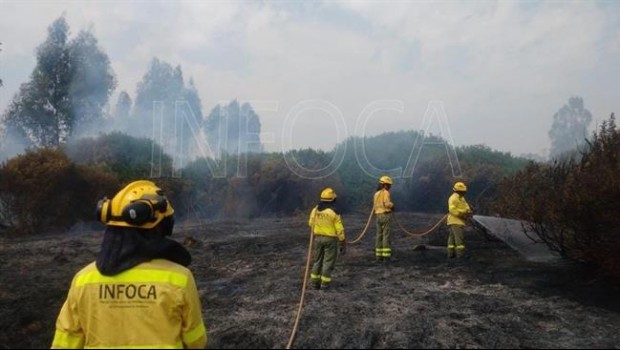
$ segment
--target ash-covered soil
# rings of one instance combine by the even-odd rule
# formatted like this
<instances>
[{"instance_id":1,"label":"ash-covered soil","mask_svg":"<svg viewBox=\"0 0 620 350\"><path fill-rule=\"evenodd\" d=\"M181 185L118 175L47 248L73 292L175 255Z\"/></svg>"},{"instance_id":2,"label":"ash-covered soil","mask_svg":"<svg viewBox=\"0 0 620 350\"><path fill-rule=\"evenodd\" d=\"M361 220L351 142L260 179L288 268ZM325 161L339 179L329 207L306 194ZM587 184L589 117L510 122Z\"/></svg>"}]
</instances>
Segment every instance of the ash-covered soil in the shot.
<instances>
[{"instance_id":1,"label":"ash-covered soil","mask_svg":"<svg viewBox=\"0 0 620 350\"><path fill-rule=\"evenodd\" d=\"M472 229L468 229L466 238L471 258L462 262L446 261L444 247L447 233L444 228L424 238L407 238L393 225L393 262L374 263L374 225L361 243L349 246L346 255L341 257L334 273L332 289L325 291L309 290L294 348L620 348L620 288L605 282L602 277L592 275L583 267L568 263L529 263L501 242L489 240ZM177 225L174 238L188 243L194 260L191 267L198 284L209 334L209 348L284 348L290 336L300 296L308 242L306 216L293 218L206 222L202 225ZM73 275L96 256L102 236L100 232L91 232L28 238L0 238L0 348L50 348L56 316L64 300ZM440 216L397 213L402 224L410 230L422 230L432 225ZM365 215L343 216L348 239L355 238L365 223ZM423 243L427 249L413 249Z\"/></svg>"}]
</instances>

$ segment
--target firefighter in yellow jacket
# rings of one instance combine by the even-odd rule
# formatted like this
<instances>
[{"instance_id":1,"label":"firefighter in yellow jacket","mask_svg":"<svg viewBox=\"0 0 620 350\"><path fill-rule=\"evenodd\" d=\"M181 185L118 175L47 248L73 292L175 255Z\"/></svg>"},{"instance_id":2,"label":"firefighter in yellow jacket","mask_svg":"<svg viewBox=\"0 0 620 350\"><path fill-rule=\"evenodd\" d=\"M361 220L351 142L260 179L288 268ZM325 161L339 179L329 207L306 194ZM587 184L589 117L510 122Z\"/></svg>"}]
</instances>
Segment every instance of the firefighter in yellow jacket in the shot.
<instances>
[{"instance_id":1,"label":"firefighter in yellow jacket","mask_svg":"<svg viewBox=\"0 0 620 350\"><path fill-rule=\"evenodd\" d=\"M390 227L391 223L392 212L394 208L394 205L391 200L389 191L393 183L392 179L388 176L382 176L379 180L379 184L373 198L373 210L376 217L376 228L375 251L375 256L377 261L389 260L392 256L391 243L391 239L390 235L391 231Z\"/></svg>"},{"instance_id":2,"label":"firefighter in yellow jacket","mask_svg":"<svg viewBox=\"0 0 620 350\"><path fill-rule=\"evenodd\" d=\"M465 193L468 191L466 185L462 182L456 182L453 188L453 192L448 201L448 207L449 211L447 221L449 232L449 234L447 246L448 258L454 258L456 253L456 257L460 258L464 256L465 249L464 236L464 228L468 218L472 215L472 211L465 198Z\"/></svg>"},{"instance_id":3,"label":"firefighter in yellow jacket","mask_svg":"<svg viewBox=\"0 0 620 350\"><path fill-rule=\"evenodd\" d=\"M151 181L137 181L128 185L115 195L112 200L105 198L98 203L97 212L98 219L107 225L100 252L96 260L77 273L73 279L67 298L58 316L52 348L204 348L207 341L207 333L202 317L202 309L193 275L187 267L191 261L190 253L179 243L167 238L172 232L174 224L174 210L162 191Z\"/></svg>"},{"instance_id":4,"label":"firefighter in yellow jacket","mask_svg":"<svg viewBox=\"0 0 620 350\"><path fill-rule=\"evenodd\" d=\"M344 254L346 247L345 233L341 218L335 206L336 194L332 188L326 188L321 192L319 204L312 211L309 218L309 224L314 235L313 244L313 265L310 277L314 289L328 289L332 281L332 274L337 260L338 250Z\"/></svg>"}]
</instances>

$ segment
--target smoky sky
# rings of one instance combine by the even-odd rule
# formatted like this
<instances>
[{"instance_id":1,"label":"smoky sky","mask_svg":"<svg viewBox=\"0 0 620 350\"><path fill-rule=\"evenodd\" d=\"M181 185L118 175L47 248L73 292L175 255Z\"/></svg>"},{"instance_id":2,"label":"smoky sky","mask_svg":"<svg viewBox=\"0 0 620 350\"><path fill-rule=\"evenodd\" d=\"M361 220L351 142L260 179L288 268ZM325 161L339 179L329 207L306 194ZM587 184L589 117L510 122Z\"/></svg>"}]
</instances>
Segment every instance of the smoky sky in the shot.
<instances>
[{"instance_id":1,"label":"smoky sky","mask_svg":"<svg viewBox=\"0 0 620 350\"><path fill-rule=\"evenodd\" d=\"M443 102L453 140L458 145L485 144L493 148L514 153L546 153L549 148L548 132L554 115L572 96L580 96L593 116L592 128L618 109L620 63L620 4L613 2L423 2L416 1L360 2L145 2L0 1L0 76L5 84L0 90L0 111L4 111L20 84L27 80L35 64L34 49L46 39L48 25L64 13L74 35L81 30L90 28L109 57L118 80L118 87L110 100L113 105L119 92L125 89L134 99L137 86L153 57L182 67L185 77L193 78L201 99L205 116L215 105L236 100L252 104L261 121L266 151L310 147L328 149L356 132L369 135L404 129L419 129L430 101ZM397 100L402 109L376 109L389 104ZM312 101L318 101L317 107L300 110L299 106L312 106ZM291 119L296 120L287 130L283 129ZM437 124L433 133L442 134Z\"/></svg>"}]
</instances>

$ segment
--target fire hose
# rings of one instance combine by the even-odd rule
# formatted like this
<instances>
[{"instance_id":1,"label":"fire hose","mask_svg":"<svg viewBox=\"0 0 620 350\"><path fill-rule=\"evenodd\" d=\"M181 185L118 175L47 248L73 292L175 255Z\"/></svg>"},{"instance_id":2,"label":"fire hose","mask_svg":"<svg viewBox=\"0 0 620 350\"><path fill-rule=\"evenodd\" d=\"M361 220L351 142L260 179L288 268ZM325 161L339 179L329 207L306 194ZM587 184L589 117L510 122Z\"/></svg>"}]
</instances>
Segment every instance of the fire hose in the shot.
<instances>
[{"instance_id":1,"label":"fire hose","mask_svg":"<svg viewBox=\"0 0 620 350\"><path fill-rule=\"evenodd\" d=\"M429 229L420 233L411 232L404 228L398 220L396 215L394 215L394 220L401 231L409 238L420 237L427 235L431 233L438 228L440 224L444 221L447 216L447 213L435 224ZM373 214L372 208L367 221L367 222L364 228L357 238L351 241L345 242L348 244L354 244L359 242L364 236L367 232L371 222Z\"/></svg>"},{"instance_id":2,"label":"fire hose","mask_svg":"<svg viewBox=\"0 0 620 350\"><path fill-rule=\"evenodd\" d=\"M433 226L429 229L420 233L417 233L411 232L405 229L400 223L397 219L397 218L394 214L394 220L401 231L403 231L407 237L412 238L417 237L421 237L429 234L439 227L440 224L443 223L447 216L447 214L446 214Z\"/></svg>"},{"instance_id":3,"label":"fire hose","mask_svg":"<svg viewBox=\"0 0 620 350\"><path fill-rule=\"evenodd\" d=\"M372 218L374 210L372 207L369 215L368 218L368 219L364 228L358 237L352 241L348 241L345 243L350 244L354 244L359 242L363 238L367 231L370 225Z\"/></svg>"},{"instance_id":4,"label":"fire hose","mask_svg":"<svg viewBox=\"0 0 620 350\"><path fill-rule=\"evenodd\" d=\"M313 226L310 231L310 236L306 264L303 279L301 295L297 312L297 315L295 320L293 329L290 336L286 349L291 349L293 343L298 329L299 323L301 316L305 299L305 295L307 287L307 282L311 259L312 252L313 238Z\"/></svg>"}]
</instances>

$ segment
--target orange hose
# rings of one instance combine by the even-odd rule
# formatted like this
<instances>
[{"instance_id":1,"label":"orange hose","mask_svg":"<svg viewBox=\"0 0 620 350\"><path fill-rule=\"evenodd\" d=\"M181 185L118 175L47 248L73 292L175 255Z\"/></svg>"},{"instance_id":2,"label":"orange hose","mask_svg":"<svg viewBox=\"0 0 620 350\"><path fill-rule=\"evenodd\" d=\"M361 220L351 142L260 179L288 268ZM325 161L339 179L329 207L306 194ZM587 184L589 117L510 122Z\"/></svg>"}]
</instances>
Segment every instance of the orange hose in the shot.
<instances>
[{"instance_id":1,"label":"orange hose","mask_svg":"<svg viewBox=\"0 0 620 350\"><path fill-rule=\"evenodd\" d=\"M314 235L313 231L314 225L310 230L310 236L307 257L305 270L303 280L301 295L296 318L293 329L290 336L286 349L291 349L292 346L295 339L296 334L298 330L299 323L301 316L305 299L305 292L306 294L308 276L310 268L310 264L312 255L312 251L313 239Z\"/></svg>"},{"instance_id":2,"label":"orange hose","mask_svg":"<svg viewBox=\"0 0 620 350\"><path fill-rule=\"evenodd\" d=\"M421 233L416 233L407 231L400 223L396 218L395 214L394 216L394 220L397 224L400 229L409 237L411 238L416 237L421 237L431 233L432 232L446 219L447 215L446 213L433 227L432 227L428 230Z\"/></svg>"},{"instance_id":3,"label":"orange hose","mask_svg":"<svg viewBox=\"0 0 620 350\"><path fill-rule=\"evenodd\" d=\"M370 225L374 211L372 208L371 209L366 225L361 233L355 240L345 242L348 244L353 244L357 243L363 238L367 231Z\"/></svg>"}]
</instances>

